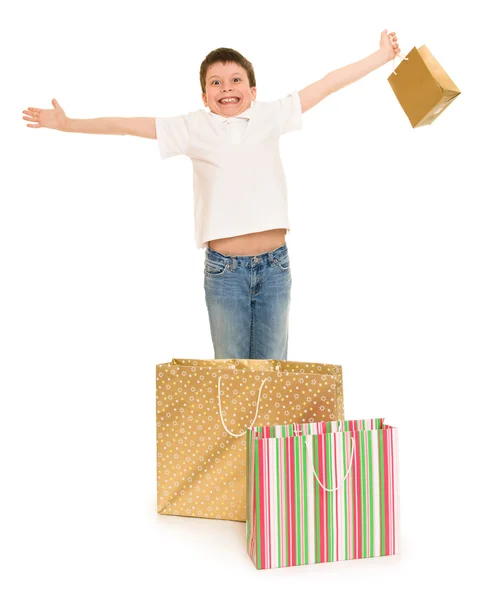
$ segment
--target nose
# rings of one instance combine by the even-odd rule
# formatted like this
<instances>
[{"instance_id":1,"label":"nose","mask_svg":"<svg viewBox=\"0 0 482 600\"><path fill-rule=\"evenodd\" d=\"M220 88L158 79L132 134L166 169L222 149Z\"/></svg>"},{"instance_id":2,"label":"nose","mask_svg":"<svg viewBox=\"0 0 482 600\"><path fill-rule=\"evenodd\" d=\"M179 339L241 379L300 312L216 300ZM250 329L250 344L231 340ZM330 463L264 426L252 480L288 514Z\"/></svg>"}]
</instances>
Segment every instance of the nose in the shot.
<instances>
[{"instance_id":1,"label":"nose","mask_svg":"<svg viewBox=\"0 0 482 600\"><path fill-rule=\"evenodd\" d=\"M234 88L226 86L224 87L223 88L223 93L225 93L229 91L233 91L231 90Z\"/></svg>"}]
</instances>

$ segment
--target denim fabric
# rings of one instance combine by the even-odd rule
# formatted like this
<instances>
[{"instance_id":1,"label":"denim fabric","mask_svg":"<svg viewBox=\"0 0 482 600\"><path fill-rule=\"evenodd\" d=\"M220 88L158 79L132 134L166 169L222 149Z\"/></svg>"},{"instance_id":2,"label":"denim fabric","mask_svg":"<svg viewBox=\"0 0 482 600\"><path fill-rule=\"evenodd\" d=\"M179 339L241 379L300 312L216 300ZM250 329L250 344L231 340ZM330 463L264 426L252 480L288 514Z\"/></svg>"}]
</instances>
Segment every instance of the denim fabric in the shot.
<instances>
[{"instance_id":1,"label":"denim fabric","mask_svg":"<svg viewBox=\"0 0 482 600\"><path fill-rule=\"evenodd\" d=\"M208 247L205 254L204 279L205 297L208 310L212 339L216 358L243 358L287 360L289 310L291 286L291 273L287 246L285 244L275 250L255 256L228 256L215 251Z\"/></svg>"}]
</instances>

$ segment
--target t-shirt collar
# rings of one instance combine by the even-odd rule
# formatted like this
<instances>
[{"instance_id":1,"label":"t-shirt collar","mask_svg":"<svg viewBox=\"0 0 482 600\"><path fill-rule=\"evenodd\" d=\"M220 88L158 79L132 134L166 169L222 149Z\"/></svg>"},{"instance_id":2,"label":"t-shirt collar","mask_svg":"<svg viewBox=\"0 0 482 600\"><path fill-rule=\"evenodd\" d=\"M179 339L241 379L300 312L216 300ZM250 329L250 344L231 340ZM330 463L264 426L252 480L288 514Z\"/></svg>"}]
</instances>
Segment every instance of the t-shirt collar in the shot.
<instances>
[{"instance_id":1,"label":"t-shirt collar","mask_svg":"<svg viewBox=\"0 0 482 600\"><path fill-rule=\"evenodd\" d=\"M249 120L251 117L252 109L252 105L251 107L245 110L245 111L234 117L227 117L223 115L220 115L209 110L209 114L214 118L216 118L220 120L225 121L229 118L230 119L242 119Z\"/></svg>"}]
</instances>

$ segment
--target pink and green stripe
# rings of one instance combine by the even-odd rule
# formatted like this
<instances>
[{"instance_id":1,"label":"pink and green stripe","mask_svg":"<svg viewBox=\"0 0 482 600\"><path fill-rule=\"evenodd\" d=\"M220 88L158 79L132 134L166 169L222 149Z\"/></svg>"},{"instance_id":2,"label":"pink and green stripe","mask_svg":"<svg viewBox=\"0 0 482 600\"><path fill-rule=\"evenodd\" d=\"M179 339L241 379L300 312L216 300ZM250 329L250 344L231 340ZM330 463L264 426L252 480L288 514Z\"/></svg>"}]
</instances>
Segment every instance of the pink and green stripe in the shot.
<instances>
[{"instance_id":1,"label":"pink and green stripe","mask_svg":"<svg viewBox=\"0 0 482 600\"><path fill-rule=\"evenodd\" d=\"M383 419L311 423L253 428L247 431L247 549L256 567L260 569L390 555L398 552L398 429L383 424ZM313 470L324 487L336 491L326 491L319 485ZM353 445L353 458L348 476L344 479L349 468Z\"/></svg>"}]
</instances>

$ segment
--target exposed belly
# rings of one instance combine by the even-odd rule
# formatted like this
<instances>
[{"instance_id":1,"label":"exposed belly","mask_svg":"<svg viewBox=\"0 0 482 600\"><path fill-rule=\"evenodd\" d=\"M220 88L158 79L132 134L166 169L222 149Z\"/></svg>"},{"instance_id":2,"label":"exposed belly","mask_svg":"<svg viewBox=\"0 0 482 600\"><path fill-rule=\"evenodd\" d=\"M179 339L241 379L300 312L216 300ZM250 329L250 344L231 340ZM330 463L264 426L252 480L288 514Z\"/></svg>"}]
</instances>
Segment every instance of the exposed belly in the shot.
<instances>
[{"instance_id":1,"label":"exposed belly","mask_svg":"<svg viewBox=\"0 0 482 600\"><path fill-rule=\"evenodd\" d=\"M275 229L233 237L209 241L209 245L212 249L225 255L238 256L251 256L265 253L274 250L285 243L286 229Z\"/></svg>"}]
</instances>

